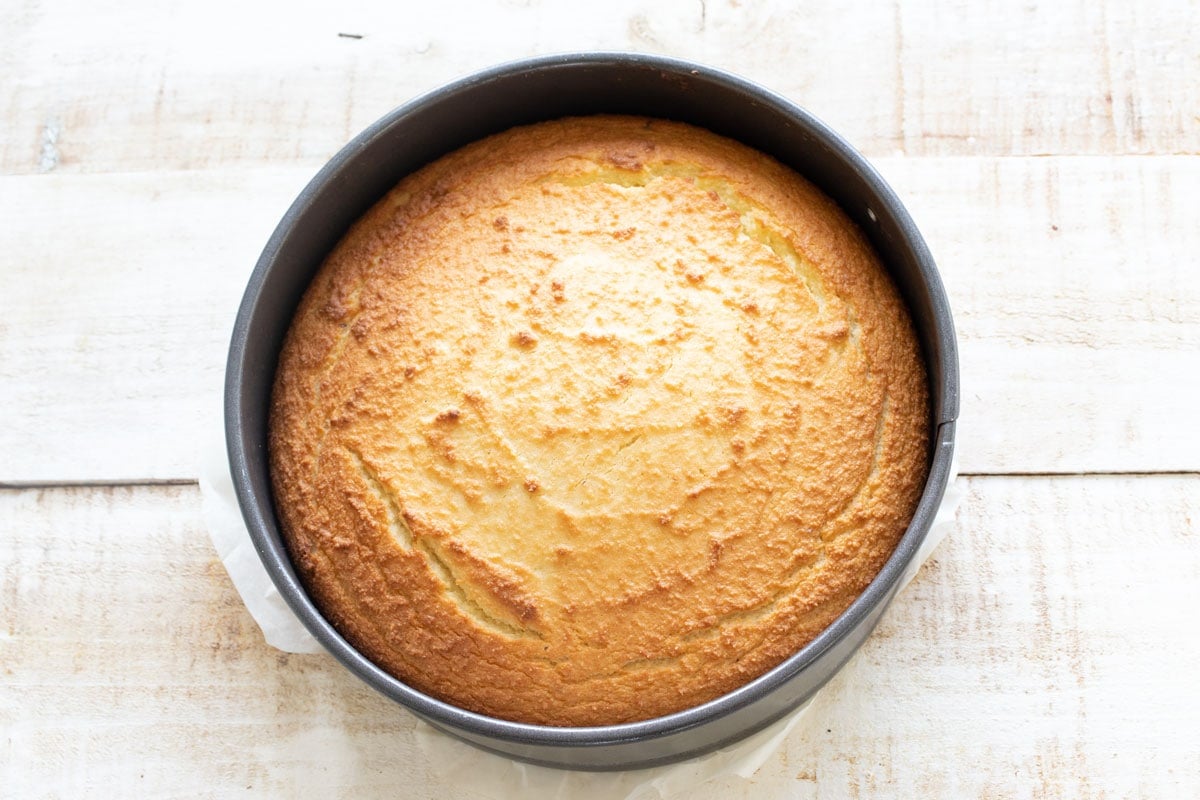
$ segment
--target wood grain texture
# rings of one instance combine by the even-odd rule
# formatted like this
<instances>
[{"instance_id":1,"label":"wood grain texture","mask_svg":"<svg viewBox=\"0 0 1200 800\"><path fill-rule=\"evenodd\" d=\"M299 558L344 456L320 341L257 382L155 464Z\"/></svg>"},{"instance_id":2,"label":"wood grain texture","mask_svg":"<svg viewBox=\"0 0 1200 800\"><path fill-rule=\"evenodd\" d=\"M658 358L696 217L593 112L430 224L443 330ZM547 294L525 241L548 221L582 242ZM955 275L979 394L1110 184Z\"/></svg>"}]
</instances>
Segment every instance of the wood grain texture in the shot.
<instances>
[{"instance_id":1,"label":"wood grain texture","mask_svg":"<svg viewBox=\"0 0 1200 800\"><path fill-rule=\"evenodd\" d=\"M825 721L790 739L784 763L813 783L796 797L951 797L1068 798L1192 796L1200 785L1200 696L1189 686L1200 651L1193 618L1200 603L1200 476L1139 478L1094 476L1031 479L1000 477L966 479L967 493L953 533L885 618L871 640L816 708Z\"/></svg>"},{"instance_id":2,"label":"wood grain texture","mask_svg":"<svg viewBox=\"0 0 1200 800\"><path fill-rule=\"evenodd\" d=\"M606 48L661 53L708 62L757 80L813 110L869 155L947 155L1199 153L1200 49L1194 46L1200 6L1184 0L1129 4L1115 0L1045 4L953 1L862 5L849 13L838 4L724 0L619 0L602 4L493 2L475 4L465 15L457 4L365 3L278 6L221 0L199 6L181 0L103 10L77 0L55 3L10 3L0 10L0 30L6 31L0 116L0 172L163 170L324 160L360 129L396 105L454 78L501 61L553 52Z\"/></svg>"},{"instance_id":3,"label":"wood grain texture","mask_svg":"<svg viewBox=\"0 0 1200 800\"><path fill-rule=\"evenodd\" d=\"M232 586L203 530L196 487L0 491L0 575L4 625L0 646L0 727L6 740L0 751L0 782L7 797L219 797L238 792L271 797L298 796L302 790L323 796L412 791L429 796L430 782L411 740L415 720L358 682L327 656L289 656L267 646Z\"/></svg>"},{"instance_id":4,"label":"wood grain texture","mask_svg":"<svg viewBox=\"0 0 1200 800\"><path fill-rule=\"evenodd\" d=\"M833 681L804 724L750 784L734 778L705 788L690 797L1017 797L1182 796L1200 784L1200 701L1192 687L1200 643L1189 631L1200 599L1200 477L965 478L968 493L956 531L894 605L859 655ZM7 796L225 796L245 790L264 796L461 797L448 777L430 774L413 738L414 719L353 679L328 656L288 656L265 646L201 529L198 491L192 486L0 490L0 732L0 781Z\"/></svg>"},{"instance_id":5,"label":"wood grain texture","mask_svg":"<svg viewBox=\"0 0 1200 800\"><path fill-rule=\"evenodd\" d=\"M1191 420L1200 403L1200 229L1187 209L1200 205L1200 157L939 159L881 159L878 166L900 194L929 241L950 296L960 340L964 405L959 430L962 469L967 473L1141 471L1184 471L1200 469L1195 453L1200 430Z\"/></svg>"},{"instance_id":6,"label":"wood grain texture","mask_svg":"<svg viewBox=\"0 0 1200 800\"><path fill-rule=\"evenodd\" d=\"M605 4L504 0L471 5L345 2L336 5L160 2L100 9L76 0L18 0L0 6L0 485L192 480L197 447L215 431L229 327L248 274L276 221L308 178L352 135L398 104L454 78L506 59L567 50L615 48L692 58L743 74L811 109L872 158L911 209L936 255L956 313L963 364L962 469L1019 476L970 478L959 526L779 753L749 783L731 779L689 795L698 798L1018 797L1031 798L1195 797L1200 787L1200 709L1195 688L1195 609L1200 606L1200 255L1200 46L1200 4L1193 0L1024 2L947 0L856 6L759 0L616 0ZM413 721L323 656L286 656L265 646L204 536L195 486L0 489L0 797L470 796L431 771L416 744ZM1188 475L1080 476L1045 473L1166 472Z\"/></svg>"},{"instance_id":7,"label":"wood grain texture","mask_svg":"<svg viewBox=\"0 0 1200 800\"><path fill-rule=\"evenodd\" d=\"M279 217L310 176L305 170L251 172L150 174L64 179L54 176L5 179L0 194L0 216L14 223L0 230L0 242L26 241L0 256L6 286L0 296L0 407L9 423L0 455L0 481L113 481L195 477L202 428L218 426L225 357L236 308L253 264Z\"/></svg>"},{"instance_id":8,"label":"wood grain texture","mask_svg":"<svg viewBox=\"0 0 1200 800\"><path fill-rule=\"evenodd\" d=\"M877 164L912 209L939 262L957 319L963 368L962 470L971 473L1200 470L1200 429L1189 422L1200 403L1200 233L1188 210L1200 203L1200 157L1066 158L883 158ZM0 427L0 483L194 479L198 446L219 409L225 357L234 312L250 271L279 216L317 167L97 175L0 176L0 262L6 289L0 296L0 406L9 424Z\"/></svg>"}]
</instances>

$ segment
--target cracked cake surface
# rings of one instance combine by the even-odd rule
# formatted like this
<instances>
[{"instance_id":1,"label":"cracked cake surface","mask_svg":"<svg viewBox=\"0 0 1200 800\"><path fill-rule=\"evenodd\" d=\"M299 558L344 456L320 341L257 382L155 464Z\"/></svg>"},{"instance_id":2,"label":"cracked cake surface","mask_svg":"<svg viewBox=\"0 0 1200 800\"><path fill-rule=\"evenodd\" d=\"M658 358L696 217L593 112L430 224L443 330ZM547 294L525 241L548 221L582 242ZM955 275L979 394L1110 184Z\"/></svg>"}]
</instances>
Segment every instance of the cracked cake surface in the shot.
<instances>
[{"instance_id":1,"label":"cracked cake surface","mask_svg":"<svg viewBox=\"0 0 1200 800\"><path fill-rule=\"evenodd\" d=\"M716 698L778 664L820 633L860 594L889 557L911 517L927 472L929 415L925 372L906 307L864 238L836 205L798 175L758 152L693 126L643 118L586 116L517 128L460 149L406 178L357 223L329 256L300 304L281 353L272 401L269 445L277 510L294 563L322 612L357 649L412 687L467 709L511 720L552 725L614 724L659 716Z\"/></svg>"}]
</instances>

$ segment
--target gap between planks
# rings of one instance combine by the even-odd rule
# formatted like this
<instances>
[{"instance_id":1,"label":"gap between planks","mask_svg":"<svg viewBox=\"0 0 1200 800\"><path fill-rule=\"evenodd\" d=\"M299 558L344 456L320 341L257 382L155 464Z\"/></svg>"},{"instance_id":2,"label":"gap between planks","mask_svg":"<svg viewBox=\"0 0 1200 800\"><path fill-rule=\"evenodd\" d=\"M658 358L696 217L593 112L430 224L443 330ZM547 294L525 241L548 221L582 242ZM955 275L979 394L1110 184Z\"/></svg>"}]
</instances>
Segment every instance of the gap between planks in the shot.
<instances>
[{"instance_id":1,"label":"gap between planks","mask_svg":"<svg viewBox=\"0 0 1200 800\"><path fill-rule=\"evenodd\" d=\"M0 491L111 488L150 488L172 486L199 486L198 478L166 478L164 479L120 480L11 481L0 481ZM1099 470L1095 471L1006 471L984 472L959 472L957 478L1052 478L1125 477L1166 478L1195 477L1200 476L1200 470Z\"/></svg>"},{"instance_id":2,"label":"gap between planks","mask_svg":"<svg viewBox=\"0 0 1200 800\"><path fill-rule=\"evenodd\" d=\"M164 478L160 479L119 479L107 480L101 479L49 481L45 480L35 481L0 481L0 491L12 490L14 491L56 489L130 488L148 488L178 486L199 486L199 481L195 478Z\"/></svg>"}]
</instances>

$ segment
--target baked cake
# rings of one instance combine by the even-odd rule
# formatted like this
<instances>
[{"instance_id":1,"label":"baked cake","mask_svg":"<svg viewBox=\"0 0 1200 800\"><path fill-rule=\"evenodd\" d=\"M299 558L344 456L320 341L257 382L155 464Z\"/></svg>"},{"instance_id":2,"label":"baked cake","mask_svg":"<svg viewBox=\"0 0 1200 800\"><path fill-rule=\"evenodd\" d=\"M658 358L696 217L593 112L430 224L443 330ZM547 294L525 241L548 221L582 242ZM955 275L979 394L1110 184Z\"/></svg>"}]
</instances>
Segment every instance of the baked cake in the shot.
<instances>
[{"instance_id":1,"label":"baked cake","mask_svg":"<svg viewBox=\"0 0 1200 800\"><path fill-rule=\"evenodd\" d=\"M640 720L692 707L736 688L792 655L830 624L875 577L909 523L927 472L929 414L924 366L906 308L867 241L835 204L798 175L755 150L695 127L652 119L601 116L553 121L510 130L460 149L406 178L355 225L327 259L299 307L280 357L271 410L270 451L277 510L296 568L323 613L354 647L417 690L473 711L530 724L586 726Z\"/></svg>"}]
</instances>

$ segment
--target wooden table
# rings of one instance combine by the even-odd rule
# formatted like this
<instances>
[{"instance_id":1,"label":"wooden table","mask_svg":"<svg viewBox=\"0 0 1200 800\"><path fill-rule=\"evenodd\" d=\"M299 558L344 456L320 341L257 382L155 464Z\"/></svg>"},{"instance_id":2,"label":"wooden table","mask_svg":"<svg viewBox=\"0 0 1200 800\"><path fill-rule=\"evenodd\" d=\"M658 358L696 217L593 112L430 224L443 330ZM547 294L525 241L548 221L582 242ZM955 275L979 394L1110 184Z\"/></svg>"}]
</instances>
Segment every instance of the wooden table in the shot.
<instances>
[{"instance_id":1,"label":"wooden table","mask_svg":"<svg viewBox=\"0 0 1200 800\"><path fill-rule=\"evenodd\" d=\"M913 212L938 260L956 313L964 374L960 458L966 497L957 528L779 754L750 783L729 778L692 797L1195 797L1200 789L1200 220L1200 6L1195 2L976 3L959 0L851 8L843 4L622 0L600 4L497 2L461 12L454 3L339 3L265 10L243 1L129 3L108 12L78 0L0 5L0 795L7 797L312 796L451 797L414 742L414 720L323 656L287 656L265 645L216 557L200 518L196 452L213 435L231 318L255 258L290 199L348 138L398 103L461 74L509 58L576 49L631 49L694 58L744 74L794 99L834 126L876 163Z\"/></svg>"}]
</instances>

